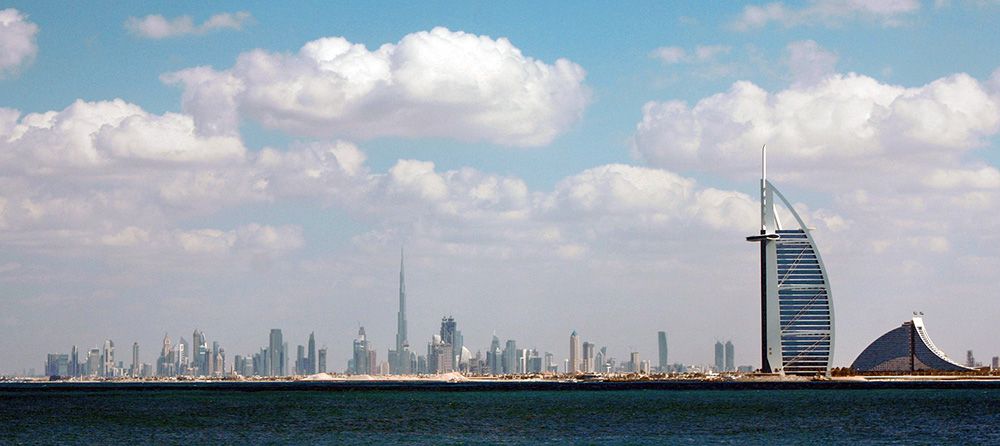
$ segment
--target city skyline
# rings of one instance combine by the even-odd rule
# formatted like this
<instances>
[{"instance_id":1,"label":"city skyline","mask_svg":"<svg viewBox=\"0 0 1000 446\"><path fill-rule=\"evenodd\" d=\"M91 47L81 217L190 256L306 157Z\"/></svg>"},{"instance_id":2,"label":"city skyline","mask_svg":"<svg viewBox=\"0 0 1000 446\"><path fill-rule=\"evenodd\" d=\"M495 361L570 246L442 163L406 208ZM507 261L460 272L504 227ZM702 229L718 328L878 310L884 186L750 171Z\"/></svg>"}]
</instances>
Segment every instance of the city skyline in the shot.
<instances>
[{"instance_id":1,"label":"city skyline","mask_svg":"<svg viewBox=\"0 0 1000 446\"><path fill-rule=\"evenodd\" d=\"M714 340L733 340L737 365L760 363L760 292L759 247L740 239L759 230L758 149L767 143L770 179L788 197L819 248L835 289L836 329L832 367L842 367L903 314L916 310L932 316L937 347L952 353L971 350L993 357L1000 245L996 216L1000 207L1000 48L992 45L1000 6L992 2L923 1L857 2L826 0L708 4L578 4L569 14L564 4L331 4L155 3L79 5L14 0L0 7L0 326L0 373L40 367L46 353L66 353L75 344L84 358L110 338L126 366L135 341L146 363L169 332L175 345L197 327L229 355L255 353L279 326L293 363L310 332L329 348L328 365L340 370L362 325L381 362L404 341L421 356L445 316L456 319L464 346L515 345L569 360L568 334L576 330L596 358L602 346L622 362L632 352L658 366L658 330L670 336L670 363L711 364ZM405 244L406 276L394 260Z\"/></svg>"}]
</instances>

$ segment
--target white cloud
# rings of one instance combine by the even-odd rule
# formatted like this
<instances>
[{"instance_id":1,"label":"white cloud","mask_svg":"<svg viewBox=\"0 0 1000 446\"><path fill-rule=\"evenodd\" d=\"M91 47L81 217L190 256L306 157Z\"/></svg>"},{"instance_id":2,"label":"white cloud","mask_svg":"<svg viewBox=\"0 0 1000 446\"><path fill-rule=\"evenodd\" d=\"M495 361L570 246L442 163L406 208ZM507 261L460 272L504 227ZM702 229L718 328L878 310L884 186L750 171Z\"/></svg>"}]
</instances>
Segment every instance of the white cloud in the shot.
<instances>
[{"instance_id":1,"label":"white cloud","mask_svg":"<svg viewBox=\"0 0 1000 446\"><path fill-rule=\"evenodd\" d=\"M694 54L698 61L709 61L714 59L719 55L728 53L731 49L730 47L722 45L700 45L695 48Z\"/></svg>"},{"instance_id":2,"label":"white cloud","mask_svg":"<svg viewBox=\"0 0 1000 446\"><path fill-rule=\"evenodd\" d=\"M582 84L586 73L580 66L563 58L549 64L525 56L505 38L496 39L437 28L404 36L397 44L385 44L373 51L339 37L325 38L306 43L297 54L276 54L257 49L240 55L234 68L221 72L201 67L164 75L164 81L184 85L184 110L194 116L203 134L235 133L237 111L268 126L299 135L366 139L387 136L420 137L444 137L514 146L545 145L579 120L589 100L589 90Z\"/></svg>"},{"instance_id":3,"label":"white cloud","mask_svg":"<svg viewBox=\"0 0 1000 446\"><path fill-rule=\"evenodd\" d=\"M819 24L826 26L836 26L850 20L865 20L889 27L902 25L907 17L920 9L920 2L916 0L815 0L808 2L808 6L796 9L788 6L781 2L775 2L764 5L747 5L741 15L733 24L734 29L745 31L764 27L773 22L788 27Z\"/></svg>"},{"instance_id":4,"label":"white cloud","mask_svg":"<svg viewBox=\"0 0 1000 446\"><path fill-rule=\"evenodd\" d=\"M245 150L239 138L230 136L200 136L195 133L194 121L189 116L173 113L158 115L150 114L133 104L117 99L110 101L93 102L77 101L61 111L29 114L12 123L0 127L0 147L5 149L0 157L8 168L15 166L37 173L52 173L64 168L99 168L115 163L156 162L180 163L195 162L218 162L242 158Z\"/></svg>"},{"instance_id":5,"label":"white cloud","mask_svg":"<svg viewBox=\"0 0 1000 446\"><path fill-rule=\"evenodd\" d=\"M924 184L935 189L1000 189L1000 170L992 166L983 166L978 168L958 169L936 169L930 172L923 180Z\"/></svg>"},{"instance_id":6,"label":"white cloud","mask_svg":"<svg viewBox=\"0 0 1000 446\"><path fill-rule=\"evenodd\" d=\"M229 231L223 231L215 229L202 229L186 231L175 231L169 235L185 252L200 254L227 254L233 251L247 251L252 253L267 252L271 253L297 249L304 244L301 228L297 226L285 226L277 227L255 224L249 224Z\"/></svg>"},{"instance_id":7,"label":"white cloud","mask_svg":"<svg viewBox=\"0 0 1000 446\"><path fill-rule=\"evenodd\" d=\"M37 45L35 39L38 29L37 25L28 21L26 16L16 9L9 8L0 10L0 79L7 73L15 72L21 66L31 61L37 53Z\"/></svg>"},{"instance_id":8,"label":"white cloud","mask_svg":"<svg viewBox=\"0 0 1000 446\"><path fill-rule=\"evenodd\" d=\"M701 63L708 62L712 62L719 56L731 52L731 47L723 45L697 45L690 53L681 47L671 46L666 46L657 48L650 52L650 57L660 60L667 64L690 63L697 62Z\"/></svg>"},{"instance_id":9,"label":"white cloud","mask_svg":"<svg viewBox=\"0 0 1000 446\"><path fill-rule=\"evenodd\" d=\"M671 64L679 63L685 60L687 56L686 52L683 48L674 46L667 46L654 49L650 54L650 57L658 59L666 63Z\"/></svg>"},{"instance_id":10,"label":"white cloud","mask_svg":"<svg viewBox=\"0 0 1000 446\"><path fill-rule=\"evenodd\" d=\"M241 11L233 13L220 13L212 16L200 25L195 25L191 16L180 16L172 19L168 19L159 14L149 15L142 18L129 17L124 27L136 36L152 39L162 39L190 35L200 35L213 31L226 29L239 30L253 18L250 13Z\"/></svg>"},{"instance_id":11,"label":"white cloud","mask_svg":"<svg viewBox=\"0 0 1000 446\"><path fill-rule=\"evenodd\" d=\"M635 153L654 165L675 169L695 169L749 175L756 171L760 146L766 142L774 157L802 174L796 178L786 175L785 180L810 179L808 170L854 172L853 180L857 181L859 172L872 172L865 181L880 181L873 172L912 173L905 168L925 166L932 160L938 168L946 164L959 165L959 155L982 144L1000 128L1000 104L990 96L982 84L964 73L939 79L921 87L907 88L881 83L867 76L849 74L827 76L813 85L796 84L782 91L770 93L749 82L735 82L729 91L704 98L693 106L677 101L647 103L633 140Z\"/></svg>"},{"instance_id":12,"label":"white cloud","mask_svg":"<svg viewBox=\"0 0 1000 446\"><path fill-rule=\"evenodd\" d=\"M834 73L838 59L836 54L823 48L814 41L810 40L791 42L787 47L787 62L789 66L793 81L800 84L814 85L824 78Z\"/></svg>"}]
</instances>

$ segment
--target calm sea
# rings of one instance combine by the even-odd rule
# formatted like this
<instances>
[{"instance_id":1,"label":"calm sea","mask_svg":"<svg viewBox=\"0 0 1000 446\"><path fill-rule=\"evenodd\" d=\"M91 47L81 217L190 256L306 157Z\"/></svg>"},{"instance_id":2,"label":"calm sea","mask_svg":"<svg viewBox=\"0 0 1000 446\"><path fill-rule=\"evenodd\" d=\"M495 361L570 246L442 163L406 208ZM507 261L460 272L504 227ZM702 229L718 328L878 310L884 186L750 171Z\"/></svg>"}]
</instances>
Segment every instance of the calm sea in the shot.
<instances>
[{"instance_id":1,"label":"calm sea","mask_svg":"<svg viewBox=\"0 0 1000 446\"><path fill-rule=\"evenodd\" d=\"M0 384L0 443L7 444L468 444L986 444L1000 444L1000 389L993 385L923 388L803 386L788 388L725 386L540 386L527 390L517 386L466 385L462 386L241 385L185 386L100 385L43 388Z\"/></svg>"}]
</instances>

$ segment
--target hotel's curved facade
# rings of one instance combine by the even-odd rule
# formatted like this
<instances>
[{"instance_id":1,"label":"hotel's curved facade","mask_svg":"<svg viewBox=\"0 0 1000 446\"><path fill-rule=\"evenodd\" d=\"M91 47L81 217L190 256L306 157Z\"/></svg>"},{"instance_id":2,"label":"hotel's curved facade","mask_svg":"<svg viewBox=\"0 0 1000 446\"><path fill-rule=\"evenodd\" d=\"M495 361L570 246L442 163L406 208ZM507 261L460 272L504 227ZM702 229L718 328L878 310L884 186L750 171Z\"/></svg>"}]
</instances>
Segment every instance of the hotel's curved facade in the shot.
<instances>
[{"instance_id":1,"label":"hotel's curved facade","mask_svg":"<svg viewBox=\"0 0 1000 446\"><path fill-rule=\"evenodd\" d=\"M901 326L889 331L871 343L856 359L851 367L856 370L867 372L907 372L931 370L940 371L964 371L973 369L959 364L951 359L931 341L921 317L914 316L910 321L904 322Z\"/></svg>"},{"instance_id":2,"label":"hotel's curved facade","mask_svg":"<svg viewBox=\"0 0 1000 446\"><path fill-rule=\"evenodd\" d=\"M761 227L759 235L747 237L747 241L760 242L761 253L762 371L784 375L830 375L835 336L834 317L830 285L824 264L809 229L789 202L765 177L761 179ZM775 198L777 198L795 221L792 227L783 227L777 212Z\"/></svg>"}]
</instances>

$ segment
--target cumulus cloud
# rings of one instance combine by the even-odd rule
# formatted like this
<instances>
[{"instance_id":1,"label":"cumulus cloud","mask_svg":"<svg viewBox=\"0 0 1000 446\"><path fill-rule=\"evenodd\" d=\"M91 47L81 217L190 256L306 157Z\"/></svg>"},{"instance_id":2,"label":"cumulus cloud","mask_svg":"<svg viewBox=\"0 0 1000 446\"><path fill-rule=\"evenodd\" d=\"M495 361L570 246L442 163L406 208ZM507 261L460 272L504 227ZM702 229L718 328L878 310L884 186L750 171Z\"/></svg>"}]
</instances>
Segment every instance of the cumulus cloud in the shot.
<instances>
[{"instance_id":1,"label":"cumulus cloud","mask_svg":"<svg viewBox=\"0 0 1000 446\"><path fill-rule=\"evenodd\" d=\"M936 80L924 86L908 88L881 83L869 77L852 73L827 76L813 85L797 84L772 94L752 83L743 81L734 83L728 91L702 99L692 106L680 101L647 102L633 140L635 153L654 165L675 169L696 169L728 173L755 171L760 145L767 143L775 158L797 168L810 168L876 171L900 171L901 166L929 165L928 161L957 164L961 154L980 146L1000 128L1000 105L980 82L965 74L956 74Z\"/></svg>"},{"instance_id":2,"label":"cumulus cloud","mask_svg":"<svg viewBox=\"0 0 1000 446\"><path fill-rule=\"evenodd\" d=\"M148 15L141 18L129 17L125 24L125 28L136 36L152 39L161 39L177 37L188 35L201 35L212 31L228 29L235 30L240 30L253 19L249 12L240 12L215 14L199 25L195 25L194 21L191 16L180 16L169 20L160 14Z\"/></svg>"},{"instance_id":3,"label":"cumulus cloud","mask_svg":"<svg viewBox=\"0 0 1000 446\"><path fill-rule=\"evenodd\" d=\"M37 173L52 173L64 168L97 168L116 163L156 162L177 163L200 162L219 162L242 158L246 149L237 136L197 136L193 119L189 116L173 113L159 115L151 114L133 104L118 99L110 101L87 102L79 100L63 110L28 114L0 127L0 146L6 150L0 156L7 168L18 167ZM8 118L17 114L7 113Z\"/></svg>"},{"instance_id":4,"label":"cumulus cloud","mask_svg":"<svg viewBox=\"0 0 1000 446\"><path fill-rule=\"evenodd\" d=\"M742 31L762 28L773 22L786 27L817 24L827 26L835 26L851 20L865 20L889 27L898 26L904 23L905 19L920 9L920 2L916 0L879 0L869 1L847 0L813 0L801 8L790 7L781 2L775 2L764 5L748 5L732 25L735 29Z\"/></svg>"},{"instance_id":5,"label":"cumulus cloud","mask_svg":"<svg viewBox=\"0 0 1000 446\"><path fill-rule=\"evenodd\" d=\"M368 139L387 136L418 137L448 137L468 141L485 141L508 146L534 146L547 144L578 121L589 100L589 91L584 84L585 71L577 64L561 58L550 64L528 57L504 37L496 39L438 28L408 35L395 44L385 44L374 51L336 36L308 42L294 55L255 50L240 55L232 68L221 72L203 66L163 75L163 81L184 86L183 108L195 117L201 132L211 134L235 132L236 116L248 116L264 125L298 135Z\"/></svg>"},{"instance_id":6,"label":"cumulus cloud","mask_svg":"<svg viewBox=\"0 0 1000 446\"><path fill-rule=\"evenodd\" d=\"M10 8L0 10L0 78L9 73L14 72L21 66L31 61L37 53L37 45L35 39L38 29L37 25L27 20L26 16L16 9Z\"/></svg>"}]
</instances>

